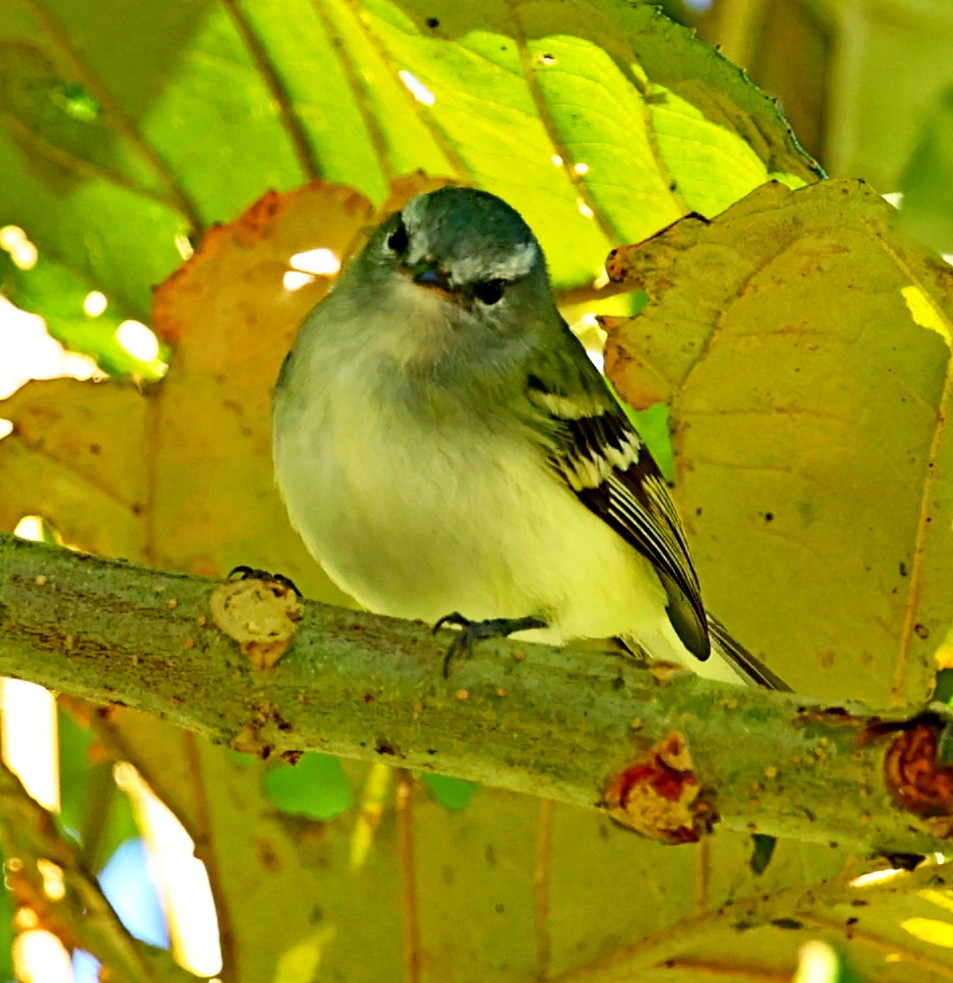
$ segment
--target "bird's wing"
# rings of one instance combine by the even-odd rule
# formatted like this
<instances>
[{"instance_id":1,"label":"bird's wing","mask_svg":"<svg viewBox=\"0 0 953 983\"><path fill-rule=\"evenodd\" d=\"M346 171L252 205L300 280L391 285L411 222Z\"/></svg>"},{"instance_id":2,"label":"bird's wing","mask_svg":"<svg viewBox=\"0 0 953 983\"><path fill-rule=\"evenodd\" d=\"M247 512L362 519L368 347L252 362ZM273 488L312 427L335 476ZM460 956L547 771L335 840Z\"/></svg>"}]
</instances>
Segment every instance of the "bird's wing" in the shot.
<instances>
[{"instance_id":1,"label":"bird's wing","mask_svg":"<svg viewBox=\"0 0 953 983\"><path fill-rule=\"evenodd\" d=\"M685 534L666 485L651 454L593 367L592 376L584 369L582 396L576 386L552 386L533 374L528 380L527 395L534 407L545 415L541 432L551 467L583 503L652 563L666 591L669 617L684 646L702 661L710 655L710 640L698 580L692 563ZM562 379L573 369L564 364Z\"/></svg>"}]
</instances>

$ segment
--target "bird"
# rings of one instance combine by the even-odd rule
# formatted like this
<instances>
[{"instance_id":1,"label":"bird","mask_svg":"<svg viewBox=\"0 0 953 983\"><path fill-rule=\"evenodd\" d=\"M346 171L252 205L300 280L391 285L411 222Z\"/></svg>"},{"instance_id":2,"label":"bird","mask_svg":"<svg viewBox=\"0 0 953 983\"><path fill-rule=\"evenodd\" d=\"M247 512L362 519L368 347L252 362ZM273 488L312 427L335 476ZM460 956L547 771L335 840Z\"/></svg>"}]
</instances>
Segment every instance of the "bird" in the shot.
<instances>
[{"instance_id":1,"label":"bird","mask_svg":"<svg viewBox=\"0 0 953 983\"><path fill-rule=\"evenodd\" d=\"M372 612L460 627L466 648L485 636L507 636L562 645L588 639L616 639L627 650L655 660L678 663L709 679L785 690L786 684L733 638L706 610L685 531L662 474L637 430L557 308L541 246L515 208L488 191L449 185L415 197L380 223L325 296L304 319L279 374L273 395L272 438L276 482L292 524L333 582Z\"/></svg>"}]
</instances>

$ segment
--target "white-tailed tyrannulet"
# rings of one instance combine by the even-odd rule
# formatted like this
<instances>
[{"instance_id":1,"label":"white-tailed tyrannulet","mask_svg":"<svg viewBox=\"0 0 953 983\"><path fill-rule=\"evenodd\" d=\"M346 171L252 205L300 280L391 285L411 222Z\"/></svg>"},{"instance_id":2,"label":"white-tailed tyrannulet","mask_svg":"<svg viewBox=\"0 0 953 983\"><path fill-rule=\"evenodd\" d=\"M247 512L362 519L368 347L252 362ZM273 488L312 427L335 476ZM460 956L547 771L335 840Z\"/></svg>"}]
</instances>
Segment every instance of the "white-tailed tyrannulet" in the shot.
<instances>
[{"instance_id":1,"label":"white-tailed tyrannulet","mask_svg":"<svg viewBox=\"0 0 953 983\"><path fill-rule=\"evenodd\" d=\"M652 659L676 660L711 678L784 688L782 682L733 641L704 608L684 532L663 479L646 447L556 308L540 246L519 214L499 198L482 191L449 187L416 197L383 223L304 322L281 372L274 397L274 455L278 484L294 525L333 581L372 611L433 622L457 611L469 638L526 630L522 637L544 641L614 638L639 645Z\"/></svg>"}]
</instances>

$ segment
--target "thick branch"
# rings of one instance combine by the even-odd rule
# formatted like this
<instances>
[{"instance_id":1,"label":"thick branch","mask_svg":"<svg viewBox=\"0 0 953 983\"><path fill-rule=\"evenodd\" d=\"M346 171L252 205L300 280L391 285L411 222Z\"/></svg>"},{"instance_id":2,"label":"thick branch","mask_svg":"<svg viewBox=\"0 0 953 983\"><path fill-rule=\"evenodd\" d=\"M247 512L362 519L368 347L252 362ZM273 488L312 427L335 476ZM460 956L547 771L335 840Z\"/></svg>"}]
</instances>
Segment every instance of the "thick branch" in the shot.
<instances>
[{"instance_id":1,"label":"thick branch","mask_svg":"<svg viewBox=\"0 0 953 983\"><path fill-rule=\"evenodd\" d=\"M686 672L660 677L609 655L509 642L483 642L472 660L454 663L448 682L440 672L450 633L432 637L425 626L306 602L291 645L271 669L260 669L263 646L249 645L250 656L215 623L211 598L222 611L223 587L217 581L149 570L0 536L0 674L26 678L67 694L155 713L207 738L261 754L315 750L372 760L382 756L406 768L431 770L584 806L612 805L618 817L671 842L693 837L719 818L726 826L874 851L924 853L942 849L951 826L953 771L936 763L936 747L948 725L945 715L908 712L887 723L862 708L826 708L809 699L713 684ZM294 596L278 590L249 622L271 619L274 603L294 609ZM229 584L226 609L241 589ZM280 638L269 651L273 657L283 648Z\"/></svg>"}]
</instances>

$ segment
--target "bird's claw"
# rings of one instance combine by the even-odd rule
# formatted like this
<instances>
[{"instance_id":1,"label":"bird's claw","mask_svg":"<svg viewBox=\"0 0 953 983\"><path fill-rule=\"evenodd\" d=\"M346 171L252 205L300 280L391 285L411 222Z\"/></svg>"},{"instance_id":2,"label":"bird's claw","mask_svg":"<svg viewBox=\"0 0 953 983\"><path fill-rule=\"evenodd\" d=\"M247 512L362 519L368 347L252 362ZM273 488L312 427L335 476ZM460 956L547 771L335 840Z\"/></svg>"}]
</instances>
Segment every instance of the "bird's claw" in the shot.
<instances>
[{"instance_id":1,"label":"bird's claw","mask_svg":"<svg viewBox=\"0 0 953 983\"><path fill-rule=\"evenodd\" d=\"M450 664L455 656L471 657L473 653L474 636L470 629L481 623L476 623L457 612L453 612L440 618L433 627L432 631L435 635L441 628L449 626L459 627L461 631L451 643L444 658L442 672L444 678L449 678Z\"/></svg>"},{"instance_id":2,"label":"bird's claw","mask_svg":"<svg viewBox=\"0 0 953 983\"><path fill-rule=\"evenodd\" d=\"M240 565L233 568L228 575L227 581L255 579L270 581L280 584L293 592L299 598L304 596L293 581L285 575L273 573L246 565Z\"/></svg>"},{"instance_id":3,"label":"bird's claw","mask_svg":"<svg viewBox=\"0 0 953 983\"><path fill-rule=\"evenodd\" d=\"M474 621L457 612L453 612L440 618L433 628L434 633L444 626L460 627L461 631L449 646L443 665L443 678L449 678L450 665L455 656L471 657L473 653L474 644L478 641L489 638L504 638L518 631L547 627L547 623L538 617L532 616L521 618L502 618Z\"/></svg>"}]
</instances>

